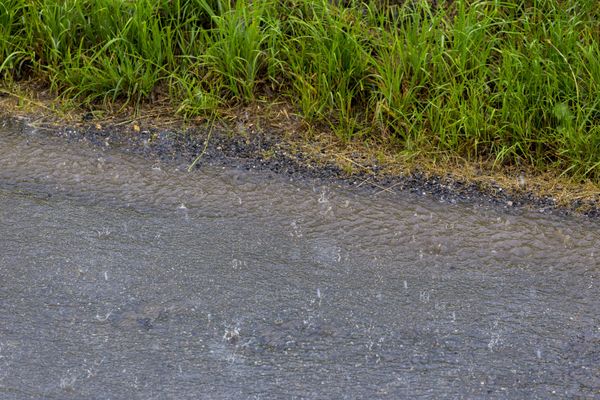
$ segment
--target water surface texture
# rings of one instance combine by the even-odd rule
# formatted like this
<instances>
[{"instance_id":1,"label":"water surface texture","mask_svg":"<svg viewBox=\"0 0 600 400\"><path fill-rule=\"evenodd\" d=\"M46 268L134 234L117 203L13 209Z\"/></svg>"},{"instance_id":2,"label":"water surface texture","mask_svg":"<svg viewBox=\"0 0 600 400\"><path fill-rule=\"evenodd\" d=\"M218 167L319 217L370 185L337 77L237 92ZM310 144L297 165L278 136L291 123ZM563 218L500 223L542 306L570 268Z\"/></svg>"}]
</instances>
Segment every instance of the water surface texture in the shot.
<instances>
[{"instance_id":1,"label":"water surface texture","mask_svg":"<svg viewBox=\"0 0 600 400\"><path fill-rule=\"evenodd\" d=\"M367 195L316 182L291 182L269 175L209 167L188 174L184 168L82 143L70 143L14 122L5 122L0 129L0 399L192 399L495 398L600 398L600 229L595 222L522 212L508 213L476 205L444 204L428 198L383 193Z\"/></svg>"}]
</instances>

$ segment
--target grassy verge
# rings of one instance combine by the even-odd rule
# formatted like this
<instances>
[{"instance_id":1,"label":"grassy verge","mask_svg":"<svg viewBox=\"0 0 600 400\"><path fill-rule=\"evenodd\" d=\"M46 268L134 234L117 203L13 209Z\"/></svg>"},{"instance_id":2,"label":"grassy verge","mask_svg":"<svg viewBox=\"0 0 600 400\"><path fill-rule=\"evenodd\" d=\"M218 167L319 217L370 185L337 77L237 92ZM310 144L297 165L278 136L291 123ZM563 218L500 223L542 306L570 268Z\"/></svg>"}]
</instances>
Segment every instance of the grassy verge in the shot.
<instances>
[{"instance_id":1,"label":"grassy verge","mask_svg":"<svg viewBox=\"0 0 600 400\"><path fill-rule=\"evenodd\" d=\"M89 109L124 104L140 107L161 103L184 117L224 115L238 109L258 104L282 103L302 119L309 131L331 134L337 141L381 145L407 159L428 159L435 165L454 159L501 168L525 169L600 185L600 6L597 0L478 0L445 2L407 1L398 6L385 1L231 0L0 0L0 88L6 92L25 82L40 84L61 99Z\"/></svg>"}]
</instances>

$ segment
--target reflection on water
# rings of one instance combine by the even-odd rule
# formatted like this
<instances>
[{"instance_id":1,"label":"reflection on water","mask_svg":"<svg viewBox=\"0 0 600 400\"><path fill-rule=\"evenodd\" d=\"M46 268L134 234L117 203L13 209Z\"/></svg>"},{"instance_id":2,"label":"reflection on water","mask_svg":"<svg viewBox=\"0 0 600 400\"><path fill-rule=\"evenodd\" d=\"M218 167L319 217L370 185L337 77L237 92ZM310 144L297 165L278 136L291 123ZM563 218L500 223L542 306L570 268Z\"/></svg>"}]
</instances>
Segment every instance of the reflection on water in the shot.
<instances>
[{"instance_id":1,"label":"reflection on water","mask_svg":"<svg viewBox=\"0 0 600 400\"><path fill-rule=\"evenodd\" d=\"M154 398L441 398L502 398L595 397L600 390L600 302L598 253L600 230L593 222L523 213L508 214L481 207L442 204L406 195L362 196L312 182L292 183L262 174L210 168L189 175L185 169L79 143L73 144L6 122L0 133L0 395L6 399Z\"/></svg>"}]
</instances>

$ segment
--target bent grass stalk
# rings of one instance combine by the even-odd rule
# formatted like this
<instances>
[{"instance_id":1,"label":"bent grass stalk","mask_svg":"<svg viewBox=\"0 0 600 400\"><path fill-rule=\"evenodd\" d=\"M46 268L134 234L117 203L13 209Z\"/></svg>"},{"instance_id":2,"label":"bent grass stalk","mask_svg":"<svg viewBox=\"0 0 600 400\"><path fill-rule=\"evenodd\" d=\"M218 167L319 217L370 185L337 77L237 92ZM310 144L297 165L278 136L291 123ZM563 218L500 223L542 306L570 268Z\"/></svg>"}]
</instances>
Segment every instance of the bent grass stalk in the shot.
<instances>
[{"instance_id":1,"label":"bent grass stalk","mask_svg":"<svg viewBox=\"0 0 600 400\"><path fill-rule=\"evenodd\" d=\"M203 157L207 150L212 134L215 121L213 118L209 123L209 129L207 137L205 141L203 149L199 154L188 167L188 172L191 172L192 170L202 157Z\"/></svg>"}]
</instances>

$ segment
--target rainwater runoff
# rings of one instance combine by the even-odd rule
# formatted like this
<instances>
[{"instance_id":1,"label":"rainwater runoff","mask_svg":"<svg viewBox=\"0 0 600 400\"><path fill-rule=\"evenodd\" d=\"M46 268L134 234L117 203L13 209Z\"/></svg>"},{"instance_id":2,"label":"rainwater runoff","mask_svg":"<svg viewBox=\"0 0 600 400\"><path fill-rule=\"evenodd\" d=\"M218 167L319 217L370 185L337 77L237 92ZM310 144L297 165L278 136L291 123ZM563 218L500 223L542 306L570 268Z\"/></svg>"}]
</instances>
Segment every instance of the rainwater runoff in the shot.
<instances>
[{"instance_id":1,"label":"rainwater runoff","mask_svg":"<svg viewBox=\"0 0 600 400\"><path fill-rule=\"evenodd\" d=\"M68 142L22 123L8 120L0 124L0 399L515 399L600 398L600 225L590 220L541 214L523 210L514 212L469 204L450 204L409 194L359 194L341 186L309 180L294 182L262 173L207 166L188 174L185 167L80 142Z\"/></svg>"}]
</instances>

